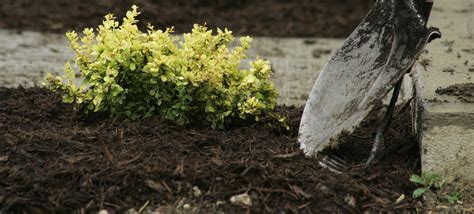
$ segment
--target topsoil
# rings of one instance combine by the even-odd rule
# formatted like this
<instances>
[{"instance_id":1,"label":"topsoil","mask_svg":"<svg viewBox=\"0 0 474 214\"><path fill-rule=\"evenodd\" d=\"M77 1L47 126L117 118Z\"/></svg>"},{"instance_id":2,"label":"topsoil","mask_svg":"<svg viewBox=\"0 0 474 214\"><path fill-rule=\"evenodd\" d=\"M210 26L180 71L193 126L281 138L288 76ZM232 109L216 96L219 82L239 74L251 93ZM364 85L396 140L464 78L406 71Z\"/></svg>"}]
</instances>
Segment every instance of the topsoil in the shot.
<instances>
[{"instance_id":1,"label":"topsoil","mask_svg":"<svg viewBox=\"0 0 474 214\"><path fill-rule=\"evenodd\" d=\"M136 4L142 13L140 17L142 26L149 22L159 28L174 26L177 33L189 32L194 23L206 24L211 28L227 28L239 35L268 36L316 37L345 37L350 34L360 21L366 14L375 0L260 0L256 1L246 0L113 0L1 0L0 9L0 28L11 28L20 30L24 29L44 31L63 32L70 30L81 30L86 27L96 27L101 21L103 16L108 13L113 13L121 18L132 4Z\"/></svg>"},{"instance_id":2,"label":"topsoil","mask_svg":"<svg viewBox=\"0 0 474 214\"><path fill-rule=\"evenodd\" d=\"M386 156L377 164L364 173L355 171L347 174L337 174L318 166L318 159L304 157L296 140L302 108L279 106L276 111L286 116L291 131L283 132L265 125L250 127L237 127L224 131L180 126L156 116L141 121L133 122L119 118L109 118L101 114L84 115L74 111L70 105L63 104L59 95L37 88L22 89L0 88L0 212L67 212L74 210L91 211L105 209L121 212L131 208L148 210L155 209L168 212L172 212L183 207L202 213L224 211L232 213L248 211L253 213L296 212L308 213L325 211L351 213L359 213L365 210L415 209L421 207L421 202L410 195L416 187L408 181L411 174L419 174L420 164L418 145L411 134L410 108L404 107L398 108L386 137L387 149ZM359 136L351 139L372 139L381 114L375 110L355 133ZM252 207L233 205L229 200L233 195L248 193L252 200ZM402 194L407 197L403 201L395 202Z\"/></svg>"}]
</instances>

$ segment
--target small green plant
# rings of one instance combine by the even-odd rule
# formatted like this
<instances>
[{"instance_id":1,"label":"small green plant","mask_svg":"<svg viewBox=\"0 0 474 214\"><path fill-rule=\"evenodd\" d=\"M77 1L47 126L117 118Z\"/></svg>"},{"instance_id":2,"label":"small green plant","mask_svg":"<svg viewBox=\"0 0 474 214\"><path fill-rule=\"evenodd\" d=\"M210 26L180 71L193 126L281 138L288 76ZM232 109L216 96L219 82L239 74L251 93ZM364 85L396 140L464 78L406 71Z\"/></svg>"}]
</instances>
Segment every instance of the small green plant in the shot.
<instances>
[{"instance_id":1,"label":"small green plant","mask_svg":"<svg viewBox=\"0 0 474 214\"><path fill-rule=\"evenodd\" d=\"M457 203L461 201L462 199L462 194L456 191L450 194L445 196L446 200L451 204Z\"/></svg>"},{"instance_id":2,"label":"small green plant","mask_svg":"<svg viewBox=\"0 0 474 214\"><path fill-rule=\"evenodd\" d=\"M457 203L461 201L462 197L461 193L456 191L450 192L446 190L446 179L442 178L439 174L427 171L423 172L421 176L417 175L413 175L410 177L410 181L417 184L422 186L418 188L413 192L413 198L417 198L421 196L427 192L433 190L433 193L435 193L438 199L436 200L446 201L452 204Z\"/></svg>"},{"instance_id":3,"label":"small green plant","mask_svg":"<svg viewBox=\"0 0 474 214\"><path fill-rule=\"evenodd\" d=\"M413 175L410 177L410 181L417 184L421 185L422 187L416 189L413 193L413 198L417 198L423 195L426 191L430 190L433 186L437 188L441 188L444 186L445 180L440 178L438 174L430 172L424 172L423 171L422 176L417 175Z\"/></svg>"},{"instance_id":4,"label":"small green plant","mask_svg":"<svg viewBox=\"0 0 474 214\"><path fill-rule=\"evenodd\" d=\"M258 121L275 107L277 94L269 78L272 72L268 61L260 59L250 62L248 69L240 69L241 60L246 58L246 52L250 47L251 37L240 37L240 45L230 50L229 47L234 40L231 31L218 29L216 34L204 26L195 25L191 33L184 34L182 40L170 35L173 31L171 27L165 30L154 30L150 24L146 33L138 30L136 17L140 14L134 5L120 24L112 14L106 15L102 25L95 29L84 29L82 37L75 32L66 33L70 48L75 52L75 60L65 64L65 73L64 77L48 75L45 86L54 91L60 91L63 95L63 102L74 103L76 107L87 112L106 112L112 115L123 115L133 120L159 114L166 118L174 120L181 124L197 123L214 128L222 128L233 121ZM275 121L283 121L277 116Z\"/></svg>"}]
</instances>

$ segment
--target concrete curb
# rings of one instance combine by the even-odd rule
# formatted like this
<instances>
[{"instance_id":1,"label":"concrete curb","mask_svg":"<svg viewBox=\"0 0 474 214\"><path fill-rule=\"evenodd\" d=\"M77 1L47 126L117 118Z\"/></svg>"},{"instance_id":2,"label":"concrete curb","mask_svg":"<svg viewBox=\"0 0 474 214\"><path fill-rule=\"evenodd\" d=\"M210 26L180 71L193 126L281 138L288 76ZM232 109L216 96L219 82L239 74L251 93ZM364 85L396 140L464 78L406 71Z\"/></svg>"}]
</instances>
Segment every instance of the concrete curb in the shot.
<instances>
[{"instance_id":1,"label":"concrete curb","mask_svg":"<svg viewBox=\"0 0 474 214\"><path fill-rule=\"evenodd\" d=\"M467 87L474 82L474 2L467 0L452 0L448 1L436 1L429 24L440 28L443 35L442 40L436 40L428 45L426 53L421 56L415 70L416 98L416 127L421 147L422 170L435 172L447 178L447 182L457 185L460 190L469 187L465 197L473 198L473 191L471 186L474 181L474 103L461 96L474 97L474 90L466 91L467 95L457 94L456 96L442 95L436 92L459 83L456 87Z\"/></svg>"}]
</instances>

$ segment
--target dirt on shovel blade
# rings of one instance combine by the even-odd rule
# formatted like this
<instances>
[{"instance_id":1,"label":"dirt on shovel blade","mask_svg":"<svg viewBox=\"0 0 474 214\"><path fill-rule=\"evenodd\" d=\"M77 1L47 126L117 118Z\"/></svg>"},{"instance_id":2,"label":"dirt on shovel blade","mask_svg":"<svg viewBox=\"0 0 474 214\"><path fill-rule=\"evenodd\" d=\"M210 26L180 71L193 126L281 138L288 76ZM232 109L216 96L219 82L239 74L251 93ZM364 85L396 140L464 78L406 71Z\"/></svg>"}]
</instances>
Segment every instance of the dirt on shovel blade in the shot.
<instances>
[{"instance_id":1,"label":"dirt on shovel blade","mask_svg":"<svg viewBox=\"0 0 474 214\"><path fill-rule=\"evenodd\" d=\"M272 213L281 211L310 213L323 211L357 213L367 210L413 209L420 206L420 202L410 197L415 187L408 178L420 169L418 145L411 134L410 109L406 108L396 113L391 127L386 138L389 152L382 161L364 174L336 174L320 167L317 159L303 157L296 140L302 108L278 106L277 111L286 115L291 131L283 133L268 126L242 127L225 131L202 128L185 128L156 116L142 121L132 122L118 118L109 118L103 115L84 115L73 111L70 105L62 104L60 96L39 88L18 89L0 88L0 212L6 213L23 211L27 213L44 211L67 212L75 210L95 211L105 209L122 212L131 208L149 210L159 209L171 212L184 207L193 211L204 213L220 211L231 213L247 211L254 213ZM358 135L372 136L380 116L378 112L374 112L358 131ZM240 194L249 194L252 203L250 207L231 204L230 197ZM403 194L407 197L403 201L395 202Z\"/></svg>"}]
</instances>

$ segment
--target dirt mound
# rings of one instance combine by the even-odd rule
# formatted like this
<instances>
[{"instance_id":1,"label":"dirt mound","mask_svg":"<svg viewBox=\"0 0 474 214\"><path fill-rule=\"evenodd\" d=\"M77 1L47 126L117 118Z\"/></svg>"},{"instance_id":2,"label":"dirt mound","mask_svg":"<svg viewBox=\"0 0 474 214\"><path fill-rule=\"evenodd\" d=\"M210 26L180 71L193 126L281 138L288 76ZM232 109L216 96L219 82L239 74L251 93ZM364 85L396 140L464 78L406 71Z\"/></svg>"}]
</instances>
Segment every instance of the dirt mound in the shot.
<instances>
[{"instance_id":1,"label":"dirt mound","mask_svg":"<svg viewBox=\"0 0 474 214\"><path fill-rule=\"evenodd\" d=\"M228 202L231 196L248 192L254 204L249 210L254 213L285 211L334 211L358 213L364 210L412 209L420 205L419 201L410 198L415 187L409 180L410 174L419 173L419 155L418 146L411 135L409 109L397 113L387 137L390 152L381 162L365 174L343 175L334 174L318 166L318 160L304 157L296 141L298 127L302 109L291 107L278 107L278 111L287 116L292 131L284 134L267 126L243 127L225 131L181 127L157 116L142 121L132 122L118 118L109 118L103 115L84 115L74 112L69 105L61 104L59 96L39 88L17 89L0 88L0 203L1 211L10 212L24 210L31 212L41 210L55 211L92 210L105 209L123 211L132 208L138 209L146 203L149 208L166 207L173 209L187 203L195 210L209 212L218 210L232 212L247 210ZM379 117L375 112L358 133L372 136ZM393 203L402 193L408 198L398 204Z\"/></svg>"}]
</instances>

